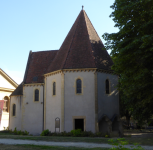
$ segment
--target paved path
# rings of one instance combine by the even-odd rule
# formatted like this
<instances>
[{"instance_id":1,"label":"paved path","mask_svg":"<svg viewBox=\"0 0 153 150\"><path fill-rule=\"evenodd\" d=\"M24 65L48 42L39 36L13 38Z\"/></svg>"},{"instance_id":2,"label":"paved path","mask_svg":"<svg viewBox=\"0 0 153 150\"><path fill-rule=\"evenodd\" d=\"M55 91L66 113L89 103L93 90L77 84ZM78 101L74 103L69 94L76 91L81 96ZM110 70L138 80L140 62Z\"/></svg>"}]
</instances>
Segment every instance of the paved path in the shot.
<instances>
[{"instance_id":1,"label":"paved path","mask_svg":"<svg viewBox=\"0 0 153 150\"><path fill-rule=\"evenodd\" d=\"M62 146L67 147L71 146L76 147L81 147L92 148L96 147L107 148L111 148L112 146L108 144L101 144L93 143L77 142L53 142L41 141L27 140L23 140L7 139L0 139L0 144L8 144L12 145L21 144L26 144L41 145L56 146ZM144 148L146 150L153 150L153 146L142 146L142 148ZM131 145L127 145L124 147L130 148Z\"/></svg>"},{"instance_id":2,"label":"paved path","mask_svg":"<svg viewBox=\"0 0 153 150\"><path fill-rule=\"evenodd\" d=\"M144 132L140 133L142 132L136 133L130 133L127 132L123 134L126 135L131 135L131 137L139 137L148 138L152 138L153 137L153 133L142 133Z\"/></svg>"}]
</instances>

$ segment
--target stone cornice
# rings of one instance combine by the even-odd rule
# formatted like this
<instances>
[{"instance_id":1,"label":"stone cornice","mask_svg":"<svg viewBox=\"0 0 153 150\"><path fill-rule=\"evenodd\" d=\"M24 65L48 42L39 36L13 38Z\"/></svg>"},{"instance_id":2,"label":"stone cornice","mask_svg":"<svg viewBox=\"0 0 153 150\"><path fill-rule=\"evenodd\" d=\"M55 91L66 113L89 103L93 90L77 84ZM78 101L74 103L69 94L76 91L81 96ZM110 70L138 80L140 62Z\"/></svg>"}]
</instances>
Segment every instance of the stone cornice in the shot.
<instances>
[{"instance_id":1,"label":"stone cornice","mask_svg":"<svg viewBox=\"0 0 153 150\"><path fill-rule=\"evenodd\" d=\"M115 72L112 70L107 70L101 69L97 69L97 72L101 72L111 74L113 74ZM115 75L116 75L117 74L115 74Z\"/></svg>"},{"instance_id":2,"label":"stone cornice","mask_svg":"<svg viewBox=\"0 0 153 150\"><path fill-rule=\"evenodd\" d=\"M29 87L34 86L43 86L45 84L43 83L31 83L27 84L23 84L24 88L25 87L31 86Z\"/></svg>"},{"instance_id":3,"label":"stone cornice","mask_svg":"<svg viewBox=\"0 0 153 150\"><path fill-rule=\"evenodd\" d=\"M11 92L12 92L16 89L12 89L0 87L0 91Z\"/></svg>"},{"instance_id":4,"label":"stone cornice","mask_svg":"<svg viewBox=\"0 0 153 150\"><path fill-rule=\"evenodd\" d=\"M44 77L46 77L57 74L64 72L62 73L67 72L91 72L89 71L96 72L101 72L105 73L112 74L115 72L111 70L98 69L96 68L80 68L78 69L65 69L59 70L45 74L44 73Z\"/></svg>"},{"instance_id":5,"label":"stone cornice","mask_svg":"<svg viewBox=\"0 0 153 150\"><path fill-rule=\"evenodd\" d=\"M44 77L47 77L53 75L58 74L62 72L62 70L58 70L56 71L45 74L44 73Z\"/></svg>"},{"instance_id":6,"label":"stone cornice","mask_svg":"<svg viewBox=\"0 0 153 150\"><path fill-rule=\"evenodd\" d=\"M0 74L10 83L16 88L17 88L18 84L10 77L0 68Z\"/></svg>"}]
</instances>

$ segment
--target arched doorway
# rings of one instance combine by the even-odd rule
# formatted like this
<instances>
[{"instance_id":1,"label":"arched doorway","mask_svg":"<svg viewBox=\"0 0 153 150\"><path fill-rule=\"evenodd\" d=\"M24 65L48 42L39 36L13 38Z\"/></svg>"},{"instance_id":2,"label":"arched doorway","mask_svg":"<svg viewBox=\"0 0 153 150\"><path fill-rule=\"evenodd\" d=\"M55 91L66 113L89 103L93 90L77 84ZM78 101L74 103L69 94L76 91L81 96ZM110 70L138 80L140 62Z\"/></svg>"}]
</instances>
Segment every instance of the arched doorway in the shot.
<instances>
[{"instance_id":1,"label":"arched doorway","mask_svg":"<svg viewBox=\"0 0 153 150\"><path fill-rule=\"evenodd\" d=\"M116 114L112 117L111 122L112 120L112 131L114 132L118 132L119 134L119 136L123 136L123 130L122 123L120 119L119 115L116 115Z\"/></svg>"},{"instance_id":2,"label":"arched doorway","mask_svg":"<svg viewBox=\"0 0 153 150\"><path fill-rule=\"evenodd\" d=\"M99 119L99 132L100 132L104 135L108 134L109 135L112 131L112 123L109 118L105 115L101 115L103 116Z\"/></svg>"}]
</instances>

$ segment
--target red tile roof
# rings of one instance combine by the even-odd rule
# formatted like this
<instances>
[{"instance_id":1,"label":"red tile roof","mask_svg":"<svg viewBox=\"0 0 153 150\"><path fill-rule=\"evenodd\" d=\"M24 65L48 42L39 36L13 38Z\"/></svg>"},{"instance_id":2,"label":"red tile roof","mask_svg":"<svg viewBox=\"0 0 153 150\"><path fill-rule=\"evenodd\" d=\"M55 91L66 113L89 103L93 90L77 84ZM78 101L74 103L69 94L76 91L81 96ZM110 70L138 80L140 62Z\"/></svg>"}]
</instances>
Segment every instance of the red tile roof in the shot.
<instances>
[{"instance_id":1,"label":"red tile roof","mask_svg":"<svg viewBox=\"0 0 153 150\"><path fill-rule=\"evenodd\" d=\"M47 69L49 65L53 60L54 59L56 54L58 50L52 50L50 51L44 51L36 52L32 52L29 57L28 64L27 73L25 79L24 84L31 83L43 83L44 81L43 82L44 78L43 76L46 72L47 74ZM35 81L32 79L35 77L37 77L37 80Z\"/></svg>"},{"instance_id":2,"label":"red tile roof","mask_svg":"<svg viewBox=\"0 0 153 150\"><path fill-rule=\"evenodd\" d=\"M14 90L10 96L23 95L23 83L19 84L21 85L17 85L19 86Z\"/></svg>"},{"instance_id":3,"label":"red tile roof","mask_svg":"<svg viewBox=\"0 0 153 150\"><path fill-rule=\"evenodd\" d=\"M81 10L81 11L72 27L59 50L50 51L30 52L26 70L24 80L24 84L33 83L42 83L44 78L43 75L50 72L62 69L69 69L88 68L94 68L107 70L111 70L111 65L112 67L113 63L109 55L105 49L104 48L103 44L95 30L87 15L84 10Z\"/></svg>"},{"instance_id":4,"label":"red tile roof","mask_svg":"<svg viewBox=\"0 0 153 150\"><path fill-rule=\"evenodd\" d=\"M111 70L111 65L112 67L113 63L109 55L106 50L101 50L104 48L103 44L95 30L87 15L84 10L81 10L81 11L72 27L64 41L58 53L53 61L48 68L48 72L57 71L55 70L63 69L67 69L86 68L95 68L107 70Z\"/></svg>"}]
</instances>

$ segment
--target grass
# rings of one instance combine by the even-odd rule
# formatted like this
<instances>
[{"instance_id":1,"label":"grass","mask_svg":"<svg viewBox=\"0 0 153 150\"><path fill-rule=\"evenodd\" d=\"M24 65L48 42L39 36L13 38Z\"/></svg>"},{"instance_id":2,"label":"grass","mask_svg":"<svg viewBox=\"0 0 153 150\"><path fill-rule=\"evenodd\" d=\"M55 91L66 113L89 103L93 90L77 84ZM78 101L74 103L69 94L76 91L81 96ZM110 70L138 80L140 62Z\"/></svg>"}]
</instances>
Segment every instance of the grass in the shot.
<instances>
[{"instance_id":1,"label":"grass","mask_svg":"<svg viewBox=\"0 0 153 150\"><path fill-rule=\"evenodd\" d=\"M126 132L131 133L153 133L153 130L145 129L140 129L142 130L138 129L128 129L130 130L124 129L124 132L128 133Z\"/></svg>"},{"instance_id":2,"label":"grass","mask_svg":"<svg viewBox=\"0 0 153 150\"><path fill-rule=\"evenodd\" d=\"M9 149L10 150L79 150L77 149L82 150L109 150L109 148L82 148L78 147L80 148L76 147L67 147L53 146L49 146L35 145L27 145L29 144L23 145L6 145L0 144L0 149L3 150Z\"/></svg>"},{"instance_id":3,"label":"grass","mask_svg":"<svg viewBox=\"0 0 153 150\"><path fill-rule=\"evenodd\" d=\"M0 131L0 138L11 139L17 139L28 140L45 141L63 142L80 142L97 143L104 143L109 144L111 143L107 141L111 138L101 138L85 137L67 137L51 136L31 136L15 135L10 134L12 133L5 132L7 133L3 132ZM153 146L153 137L145 138L147 137L135 137L125 136L127 137L123 137L130 143L128 144L138 143L140 145L148 145Z\"/></svg>"}]
</instances>

